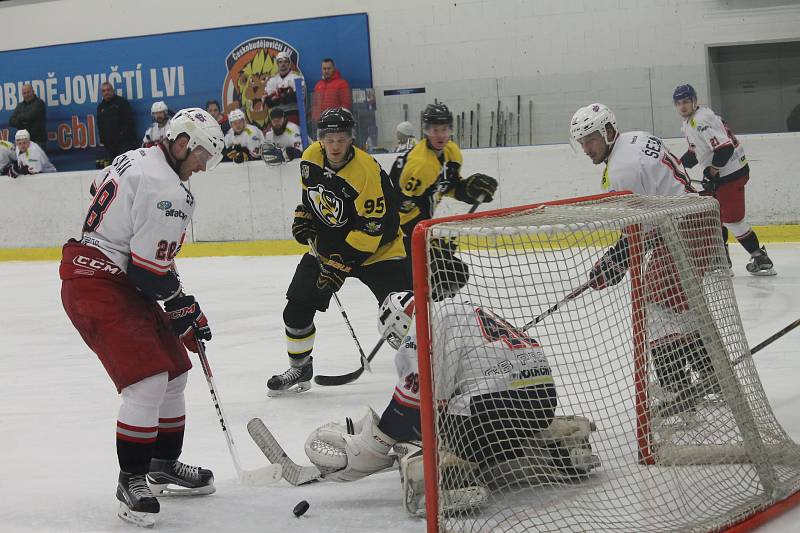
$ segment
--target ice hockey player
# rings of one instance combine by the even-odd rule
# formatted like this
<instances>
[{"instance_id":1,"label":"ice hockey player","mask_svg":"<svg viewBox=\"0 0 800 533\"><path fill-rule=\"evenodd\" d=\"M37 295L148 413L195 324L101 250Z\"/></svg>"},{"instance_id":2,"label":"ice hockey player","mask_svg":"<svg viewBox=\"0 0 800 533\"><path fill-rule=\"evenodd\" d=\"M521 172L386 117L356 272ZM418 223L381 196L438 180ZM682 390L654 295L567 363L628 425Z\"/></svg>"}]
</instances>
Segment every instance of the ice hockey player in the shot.
<instances>
[{"instance_id":1,"label":"ice hockey player","mask_svg":"<svg viewBox=\"0 0 800 533\"><path fill-rule=\"evenodd\" d=\"M146 132L142 140L142 147L149 147L155 145L164 137L167 123L169 119L169 111L165 102L161 101L155 101L151 107L151 115L153 122Z\"/></svg>"},{"instance_id":2,"label":"ice hockey player","mask_svg":"<svg viewBox=\"0 0 800 533\"><path fill-rule=\"evenodd\" d=\"M15 156L17 161L16 172L21 175L26 174L51 173L57 171L42 148L37 144L31 142L29 131L20 128L15 135L16 152Z\"/></svg>"},{"instance_id":3,"label":"ice hockey player","mask_svg":"<svg viewBox=\"0 0 800 533\"><path fill-rule=\"evenodd\" d=\"M411 238L414 227L420 221L432 218L437 207L443 196L450 196L467 203L491 202L498 186L497 179L480 173L475 173L466 178L461 178L462 157L460 149L456 143L451 140L453 120L453 115L445 104L429 104L423 112L424 142L420 142L412 149L397 157L390 172L390 177L400 193L400 221L404 234L404 244L407 258L406 263L407 275L411 277Z\"/></svg>"},{"instance_id":4,"label":"ice hockey player","mask_svg":"<svg viewBox=\"0 0 800 533\"><path fill-rule=\"evenodd\" d=\"M439 503L448 511L476 508L484 503L492 487L502 485L503 475L521 468L534 469L533 479L578 479L600 464L587 439L594 425L585 417L555 417L557 398L553 376L543 349L536 340L517 330L489 309L467 303L449 302L440 308L436 323L447 351L433 365L442 371L436 377L435 401L446 408L439 422L439 438L446 452L440 452L440 463L448 472L441 477L450 479ZM396 350L395 361L398 378L391 400L380 418L370 407L362 420L329 423L312 432L305 443L306 453L327 480L353 481L392 467L395 456L389 453L393 446L398 457L404 492L404 508L413 515L424 513L424 486L419 409L420 401L416 330L413 321L414 297L412 292L397 292L389 295L380 307L377 326L387 341ZM439 300L452 297L466 282L468 273L466 265L445 247L437 251L433 266L432 299Z\"/></svg>"},{"instance_id":5,"label":"ice hockey player","mask_svg":"<svg viewBox=\"0 0 800 533\"><path fill-rule=\"evenodd\" d=\"M597 165L605 163L601 188L612 191L629 190L637 194L657 196L681 196L694 193L682 164L666 147L661 139L642 130L620 133L613 112L603 104L595 103L579 109L572 118L570 126L571 143L576 150L581 150ZM661 398L672 399L691 384L691 367L704 377L711 371L711 362L689 311L687 295L682 290L678 271L662 239L651 234L644 245L653 252L648 261L645 276L645 300L651 353L662 391ZM629 267L629 242L624 234L596 263L590 272L589 281L592 290L603 290L618 284L624 279ZM699 247L708 242L701 235L687 241ZM713 222L707 221L704 227L713 227ZM702 250L697 250L698 256L703 254ZM702 276L705 270L696 272Z\"/></svg>"},{"instance_id":6,"label":"ice hockey player","mask_svg":"<svg viewBox=\"0 0 800 533\"><path fill-rule=\"evenodd\" d=\"M270 111L270 120L264 135L264 144L261 149L262 159L269 164L278 164L292 160L302 156L303 143L300 128L297 124L288 121L284 112L281 108L277 107Z\"/></svg>"},{"instance_id":7,"label":"ice hockey player","mask_svg":"<svg viewBox=\"0 0 800 533\"><path fill-rule=\"evenodd\" d=\"M174 258L179 251L195 207L195 198L185 184L193 173L212 170L221 160L225 140L216 120L200 108L181 109L168 123L165 136L156 146L131 150L122 154L93 181L90 191L94 195L84 222L81 241L71 240L64 245L60 268L62 303L69 318L88 346L95 352L123 398L116 424L116 449L120 468L116 496L120 502L119 517L136 525L152 527L160 507L155 495L208 494L215 492L212 471L179 461L184 439L186 374L192 366L186 350L198 351L198 342L212 339L208 322L195 297L185 293L175 268Z\"/></svg>"},{"instance_id":8,"label":"ice hockey player","mask_svg":"<svg viewBox=\"0 0 800 533\"><path fill-rule=\"evenodd\" d=\"M413 148L417 144L417 140L415 137L415 133L413 124L407 121L403 121L398 124L396 128L396 132L398 143L394 150L394 152L400 153L405 152Z\"/></svg>"},{"instance_id":9,"label":"ice hockey player","mask_svg":"<svg viewBox=\"0 0 800 533\"><path fill-rule=\"evenodd\" d=\"M703 170L702 186L706 194L710 194L719 201L723 228L723 239L727 246L728 235L731 231L736 239L751 256L751 260L746 266L748 273L757 276L769 276L776 275L772 262L753 229L745 219L745 186L749 179L750 170L743 148L727 123L710 108L698 105L697 94L691 84L678 85L673 94L673 102L679 114L683 118L682 131L688 143L688 151L680 158L687 169L699 165Z\"/></svg>"},{"instance_id":10,"label":"ice hockey player","mask_svg":"<svg viewBox=\"0 0 800 533\"><path fill-rule=\"evenodd\" d=\"M0 139L0 175L6 175L15 178L17 177L16 158L16 148L14 144Z\"/></svg>"},{"instance_id":11,"label":"ice hockey player","mask_svg":"<svg viewBox=\"0 0 800 533\"><path fill-rule=\"evenodd\" d=\"M313 240L318 254L318 259L309 252L302 257L287 291L287 303L283 312L290 369L267 380L268 394L272 396L291 391L301 392L308 389L313 375L311 355L315 337L314 317L317 311L325 311L333 295L349 277L359 278L372 292L380 304L390 292L411 289L411 280L406 278L403 262L404 254L397 205L396 193L387 176L375 159L353 145L354 120L350 111L342 108L333 108L323 112L318 123L319 140L304 151L300 165L302 192L302 203L296 207L292 231L295 238L301 245Z\"/></svg>"},{"instance_id":12,"label":"ice hockey player","mask_svg":"<svg viewBox=\"0 0 800 533\"><path fill-rule=\"evenodd\" d=\"M303 79L299 72L293 69L290 53L284 51L277 54L276 58L276 62L278 66L278 73L271 77L267 82L265 88L265 105L271 109L279 106L285 113L288 119L294 123L298 123L300 119L298 112L297 102L297 98L295 90L295 81L298 79Z\"/></svg>"},{"instance_id":13,"label":"ice hockey player","mask_svg":"<svg viewBox=\"0 0 800 533\"><path fill-rule=\"evenodd\" d=\"M228 115L229 122L231 127L229 131L225 134L225 159L237 163L243 163L260 157L260 150L264 140L263 135L260 129L247 123L244 112L240 109L234 109Z\"/></svg>"}]
</instances>

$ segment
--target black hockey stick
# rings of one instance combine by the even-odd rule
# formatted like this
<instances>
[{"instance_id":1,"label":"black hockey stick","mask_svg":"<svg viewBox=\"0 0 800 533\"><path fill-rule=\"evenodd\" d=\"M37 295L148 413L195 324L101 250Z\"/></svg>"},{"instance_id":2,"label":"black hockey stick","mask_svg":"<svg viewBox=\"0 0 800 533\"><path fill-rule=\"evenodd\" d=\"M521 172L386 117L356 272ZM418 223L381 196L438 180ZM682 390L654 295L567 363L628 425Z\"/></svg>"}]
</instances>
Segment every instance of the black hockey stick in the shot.
<instances>
[{"instance_id":1,"label":"black hockey stick","mask_svg":"<svg viewBox=\"0 0 800 533\"><path fill-rule=\"evenodd\" d=\"M754 355L759 351L791 331L800 325L800 319L797 319L763 341L751 349L749 354L750 356ZM747 358L748 354L744 354L732 362L733 366L737 365Z\"/></svg>"},{"instance_id":2,"label":"black hockey stick","mask_svg":"<svg viewBox=\"0 0 800 533\"><path fill-rule=\"evenodd\" d=\"M528 323L521 328L521 331L526 331L543 320L545 318L552 314L566 303L580 295L590 287L590 282L586 282L569 293L564 298Z\"/></svg>"},{"instance_id":3,"label":"black hockey stick","mask_svg":"<svg viewBox=\"0 0 800 533\"><path fill-rule=\"evenodd\" d=\"M241 465L239 454L234 442L230 429L226 422L213 376L205 352L204 342L196 335L198 350L198 354L209 389L226 441L235 469L238 479L245 485L264 485L274 483L282 477L282 469L280 464L269 465L253 470L244 470Z\"/></svg>"},{"instance_id":4,"label":"black hockey stick","mask_svg":"<svg viewBox=\"0 0 800 533\"><path fill-rule=\"evenodd\" d=\"M317 385L326 386L336 386L348 384L358 379L363 373L365 368L363 362L361 367L349 373L340 375L319 375L315 376L314 380ZM374 347L366 359L367 363L371 362L377 354L386 339L381 338ZM474 213L483 201L483 195L481 195L478 202L473 205L468 212L468 214Z\"/></svg>"}]
</instances>

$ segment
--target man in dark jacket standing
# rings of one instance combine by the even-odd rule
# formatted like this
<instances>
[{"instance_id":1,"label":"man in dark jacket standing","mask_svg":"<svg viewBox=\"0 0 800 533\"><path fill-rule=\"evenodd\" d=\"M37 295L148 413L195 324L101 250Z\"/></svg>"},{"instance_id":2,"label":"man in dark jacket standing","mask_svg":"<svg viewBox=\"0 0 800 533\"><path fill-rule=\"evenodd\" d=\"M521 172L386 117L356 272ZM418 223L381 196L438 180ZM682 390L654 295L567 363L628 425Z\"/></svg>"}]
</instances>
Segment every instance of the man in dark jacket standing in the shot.
<instances>
[{"instance_id":1,"label":"man in dark jacket standing","mask_svg":"<svg viewBox=\"0 0 800 533\"><path fill-rule=\"evenodd\" d=\"M32 85L26 84L22 86L22 101L18 104L9 120L9 124L19 130L27 130L30 135L30 140L40 146L42 150L46 150L47 141L46 124L46 106L43 100L35 94Z\"/></svg>"},{"instance_id":2,"label":"man in dark jacket standing","mask_svg":"<svg viewBox=\"0 0 800 533\"><path fill-rule=\"evenodd\" d=\"M140 144L134 122L132 110L128 101L115 93L113 86L106 81L101 86L102 101L97 106L97 121L100 139L108 154L108 158L110 162L118 155L132 149L138 148Z\"/></svg>"}]
</instances>

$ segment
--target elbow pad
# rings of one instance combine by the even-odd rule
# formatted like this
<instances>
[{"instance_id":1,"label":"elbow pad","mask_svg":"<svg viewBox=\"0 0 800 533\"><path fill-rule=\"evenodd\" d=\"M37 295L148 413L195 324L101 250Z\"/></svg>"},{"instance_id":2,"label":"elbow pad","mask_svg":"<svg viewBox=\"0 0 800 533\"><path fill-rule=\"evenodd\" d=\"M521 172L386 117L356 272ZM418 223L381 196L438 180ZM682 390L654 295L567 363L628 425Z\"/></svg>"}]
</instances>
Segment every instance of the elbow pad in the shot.
<instances>
[{"instance_id":1,"label":"elbow pad","mask_svg":"<svg viewBox=\"0 0 800 533\"><path fill-rule=\"evenodd\" d=\"M714 155L712 161L712 165L717 168L721 168L725 166L733 154L735 148L731 145L727 145L718 149L714 151Z\"/></svg>"}]
</instances>

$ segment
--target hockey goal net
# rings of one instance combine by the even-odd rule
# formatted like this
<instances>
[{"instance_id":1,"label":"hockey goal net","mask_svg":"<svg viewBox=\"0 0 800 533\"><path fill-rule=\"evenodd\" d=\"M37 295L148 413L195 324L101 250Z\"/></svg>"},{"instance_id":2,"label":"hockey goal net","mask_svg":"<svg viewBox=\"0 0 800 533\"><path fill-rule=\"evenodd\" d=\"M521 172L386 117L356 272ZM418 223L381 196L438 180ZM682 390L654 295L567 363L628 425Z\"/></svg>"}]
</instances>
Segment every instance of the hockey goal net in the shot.
<instances>
[{"instance_id":1,"label":"hockey goal net","mask_svg":"<svg viewBox=\"0 0 800 533\"><path fill-rule=\"evenodd\" d=\"M754 367L737 307L721 237L717 202L699 197L667 198L615 193L427 221L414 230L413 245L428 532L606 531L625 532L747 530L796 500L800 486L800 450L776 420ZM628 271L620 282L597 291L584 285L594 264L624 236ZM500 349L483 348L484 368L475 368L475 339L458 339L475 329L453 326L453 314L464 313L464 301L494 317L482 326L486 344ZM469 280L452 299L431 297L443 279L457 278L464 269L443 259L456 243L456 256L469 266ZM520 402L519 391L543 386L548 366L557 401ZM481 487L468 503L453 495L465 487ZM467 467L453 468L453 457L466 461ZM547 359L530 367L538 352ZM559 302L557 310L535 319Z\"/></svg>"}]
</instances>

